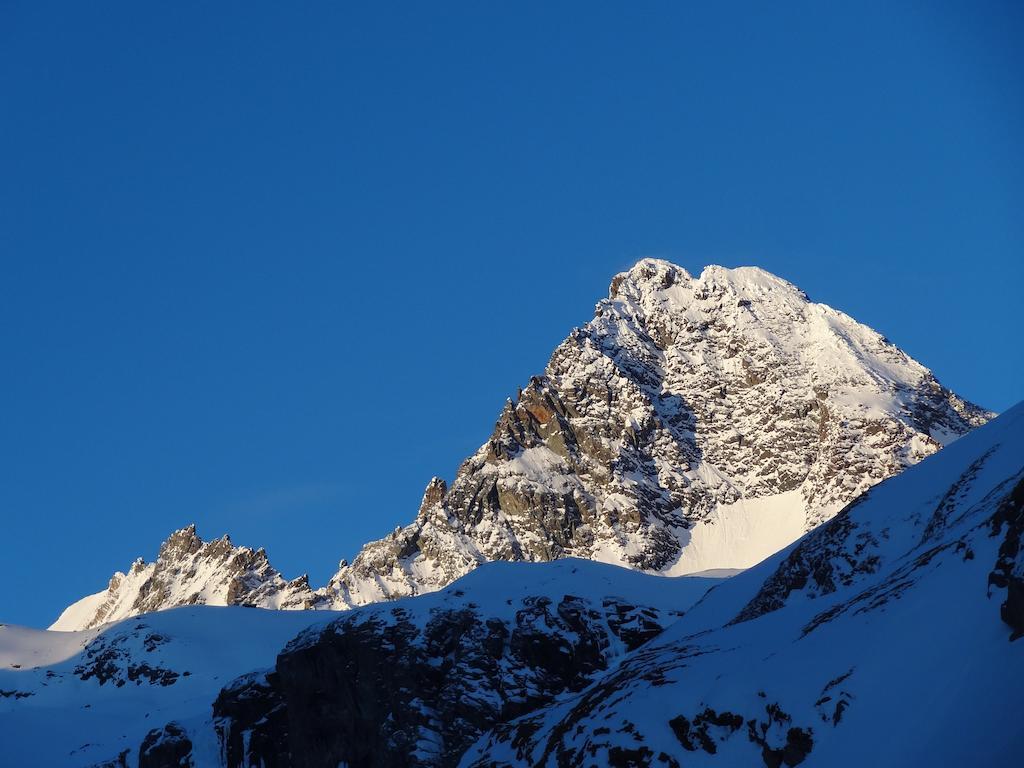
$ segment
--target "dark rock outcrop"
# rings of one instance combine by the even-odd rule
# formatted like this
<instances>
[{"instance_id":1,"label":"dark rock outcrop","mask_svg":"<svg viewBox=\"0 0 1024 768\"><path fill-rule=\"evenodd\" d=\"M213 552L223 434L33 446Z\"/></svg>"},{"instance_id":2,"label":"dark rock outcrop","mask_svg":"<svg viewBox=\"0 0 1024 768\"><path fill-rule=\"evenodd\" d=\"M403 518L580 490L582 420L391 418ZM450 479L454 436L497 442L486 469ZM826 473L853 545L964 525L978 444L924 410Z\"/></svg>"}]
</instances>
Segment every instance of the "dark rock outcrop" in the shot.
<instances>
[{"instance_id":1,"label":"dark rock outcrop","mask_svg":"<svg viewBox=\"0 0 1024 768\"><path fill-rule=\"evenodd\" d=\"M661 630L676 615L611 597L595 601L567 594L557 597L528 595L494 614L468 601L431 609L426 616L414 606L360 610L295 640L279 656L274 670L242 677L223 690L214 705L216 729L230 768L259 764L268 768L337 766L388 768L455 765L467 746L496 723L505 722L550 701L563 692L580 690L615 657L634 649Z\"/></svg>"},{"instance_id":2,"label":"dark rock outcrop","mask_svg":"<svg viewBox=\"0 0 1024 768\"><path fill-rule=\"evenodd\" d=\"M158 729L154 729L147 734L140 747L138 768L191 768L194 764L192 758L193 746L184 729L178 724L172 722Z\"/></svg>"},{"instance_id":3,"label":"dark rock outcrop","mask_svg":"<svg viewBox=\"0 0 1024 768\"><path fill-rule=\"evenodd\" d=\"M166 642L166 638L157 633L149 631L145 623L138 623L98 637L84 648L82 661L74 667L73 674L83 681L95 679L101 686L109 683L117 688L127 684L142 685L146 684L166 686L174 685L182 673L167 668L158 661L150 661L145 658L140 659L136 647L141 645L143 653L148 656Z\"/></svg>"},{"instance_id":4,"label":"dark rock outcrop","mask_svg":"<svg viewBox=\"0 0 1024 768\"><path fill-rule=\"evenodd\" d=\"M1010 640L1017 640L1024 635L1024 549L1022 545L1024 537L1024 478L1022 478L1000 504L991 521L991 536L1002 535L996 563L989 576L989 585L1006 589L1006 596L1000 607L1001 618L1013 631Z\"/></svg>"}]
</instances>

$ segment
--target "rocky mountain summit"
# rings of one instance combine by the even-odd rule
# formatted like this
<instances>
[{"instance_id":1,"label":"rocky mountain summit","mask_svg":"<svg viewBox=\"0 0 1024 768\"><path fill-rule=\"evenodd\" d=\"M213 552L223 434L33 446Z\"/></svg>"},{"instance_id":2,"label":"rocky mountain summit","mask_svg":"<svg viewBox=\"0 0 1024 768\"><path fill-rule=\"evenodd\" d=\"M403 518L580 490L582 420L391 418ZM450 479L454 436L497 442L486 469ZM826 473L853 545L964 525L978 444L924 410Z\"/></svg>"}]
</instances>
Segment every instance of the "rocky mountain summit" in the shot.
<instances>
[{"instance_id":1,"label":"rocky mountain summit","mask_svg":"<svg viewBox=\"0 0 1024 768\"><path fill-rule=\"evenodd\" d=\"M572 555L669 575L753 565L828 518L866 489L930 454L993 416L942 387L926 369L873 330L824 305L813 303L797 287L760 269L707 267L698 278L665 261L646 259L613 279L608 298L598 303L593 321L572 332L553 354L543 376L535 377L504 408L489 440L461 466L450 488L440 479L431 480L415 522L365 548L331 580L326 595L334 606L351 606L440 588L487 560L544 561Z\"/></svg>"},{"instance_id":2,"label":"rocky mountain summit","mask_svg":"<svg viewBox=\"0 0 1024 768\"><path fill-rule=\"evenodd\" d=\"M89 628L127 617L177 606L202 604L259 606L266 608L299 609L316 607L318 601L305 576L289 581L271 566L264 550L233 545L228 536L209 542L202 541L193 524L175 532L161 545L157 559L152 564L137 558L127 573L117 572L110 580L107 590L84 598L68 607L49 629L71 631Z\"/></svg>"},{"instance_id":3,"label":"rocky mountain summit","mask_svg":"<svg viewBox=\"0 0 1024 768\"><path fill-rule=\"evenodd\" d=\"M543 375L534 378L505 405L489 440L461 465L450 487L437 477L428 484L416 520L384 539L369 543L322 588L312 591L304 579L288 582L269 566L263 553L218 542L198 543L192 528L152 565L136 564L128 575L116 574L107 592L87 597L67 610L54 628L82 628L136 613L198 602L284 608L345 608L438 590L486 561L546 561L567 557L591 559L667 575L751 566L798 538L872 485L903 470L993 416L942 387L926 369L874 331L838 311L814 302L792 284L758 269L708 267L697 277L665 261L646 259L613 279L608 298L598 302L594 318L558 345Z\"/></svg>"}]
</instances>

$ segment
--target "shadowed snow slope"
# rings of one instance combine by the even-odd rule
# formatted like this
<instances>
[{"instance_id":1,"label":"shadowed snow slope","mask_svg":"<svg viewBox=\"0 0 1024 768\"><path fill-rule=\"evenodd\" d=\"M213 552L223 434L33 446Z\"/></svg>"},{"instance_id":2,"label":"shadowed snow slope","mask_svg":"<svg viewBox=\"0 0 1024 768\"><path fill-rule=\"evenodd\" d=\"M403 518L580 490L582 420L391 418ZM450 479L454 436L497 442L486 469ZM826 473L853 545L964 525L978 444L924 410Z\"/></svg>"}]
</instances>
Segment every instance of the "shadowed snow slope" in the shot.
<instances>
[{"instance_id":1,"label":"shadowed snow slope","mask_svg":"<svg viewBox=\"0 0 1024 768\"><path fill-rule=\"evenodd\" d=\"M595 669L603 668L675 620L720 579L705 577L662 578L589 561L563 560L556 563L532 565L496 563L480 569L446 590L417 598L344 612L272 611L248 608L195 606L162 611L79 632L43 631L0 625L0 764L85 767L116 758L127 749L126 764L136 766L145 735L173 721L189 739L189 749L196 766L220 766L237 709L226 709L216 725L210 710L222 687L240 675L272 667L285 644L305 629L292 648L344 627L400 626L429 637L446 617L458 616L457 631L471 637L469 615L475 611L489 629L507 625L510 636L526 639L541 636L560 647L575 632L588 632L587 639L604 645L588 645L568 679L534 668L539 662L528 652L510 655L503 690L510 701L532 702L570 685L580 686ZM587 611L582 618L543 609L544 604ZM352 675L353 684L377 669ZM164 765L150 754L145 765ZM524 688L516 693L513 680L517 675ZM429 693L407 690L405 699ZM265 679L258 671L242 680ZM317 676L327 679L333 672L322 669ZM277 744L287 746L287 738L275 738ZM222 746L215 725L224 733ZM381 663L382 670L400 667Z\"/></svg>"},{"instance_id":2,"label":"shadowed snow slope","mask_svg":"<svg viewBox=\"0 0 1024 768\"><path fill-rule=\"evenodd\" d=\"M328 621L338 614L198 606L179 608L129 619L102 628L75 632L40 631L5 625L0 631L0 764L14 766L88 766L136 748L153 725L206 712L223 683L248 670L272 664L278 650L294 635L312 623Z\"/></svg>"}]
</instances>

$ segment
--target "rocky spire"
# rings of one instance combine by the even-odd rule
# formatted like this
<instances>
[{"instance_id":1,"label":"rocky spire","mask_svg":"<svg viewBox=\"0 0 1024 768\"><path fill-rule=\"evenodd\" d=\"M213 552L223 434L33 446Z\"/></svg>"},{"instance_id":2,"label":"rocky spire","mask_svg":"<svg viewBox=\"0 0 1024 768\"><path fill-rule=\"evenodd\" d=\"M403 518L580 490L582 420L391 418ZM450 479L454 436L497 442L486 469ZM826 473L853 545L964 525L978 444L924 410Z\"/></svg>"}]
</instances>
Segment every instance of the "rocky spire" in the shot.
<instances>
[{"instance_id":1,"label":"rocky spire","mask_svg":"<svg viewBox=\"0 0 1024 768\"><path fill-rule=\"evenodd\" d=\"M87 597L68 607L50 628L64 631L88 628L130 616L182 605L198 604L227 605L248 605L269 608L298 609L315 607L318 601L304 576L288 582L271 566L264 550L233 546L228 536L207 542L199 538L194 523L171 534L161 546L155 563L146 563L141 557L133 563L127 574L118 572L110 580L107 590Z\"/></svg>"}]
</instances>

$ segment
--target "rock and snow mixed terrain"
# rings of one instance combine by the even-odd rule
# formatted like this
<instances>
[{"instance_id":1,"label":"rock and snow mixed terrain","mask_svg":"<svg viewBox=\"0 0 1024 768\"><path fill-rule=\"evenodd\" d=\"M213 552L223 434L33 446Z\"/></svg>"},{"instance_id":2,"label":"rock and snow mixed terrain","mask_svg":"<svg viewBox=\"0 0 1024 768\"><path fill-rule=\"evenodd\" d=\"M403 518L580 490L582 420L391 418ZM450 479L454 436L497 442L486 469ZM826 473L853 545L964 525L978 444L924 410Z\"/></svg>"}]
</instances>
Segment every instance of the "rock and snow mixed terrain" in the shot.
<instances>
[{"instance_id":1,"label":"rock and snow mixed terrain","mask_svg":"<svg viewBox=\"0 0 1024 768\"><path fill-rule=\"evenodd\" d=\"M865 489L923 458L992 416L941 387L930 372L875 332L827 306L813 303L795 286L759 269L707 267L698 278L667 262L647 259L613 279L609 298L598 303L593 321L575 331L556 349L543 376L534 378L504 410L490 439L461 466L450 489L434 480L415 522L382 541L371 543L330 581L329 592L335 605L351 605L438 588L487 560L543 561L569 555L672 575L723 567L744 568L755 564L833 514Z\"/></svg>"},{"instance_id":2,"label":"rock and snow mixed terrain","mask_svg":"<svg viewBox=\"0 0 1024 768\"><path fill-rule=\"evenodd\" d=\"M238 675L273 663L276 654L289 639L315 622L327 622L339 614L305 611L275 611L230 607L182 607L125 620L99 628L73 632L42 631L0 624L0 766L92 766L111 760L116 766L122 753L137 766L139 748L149 731L171 720L208 719L209 706L223 685ZM217 744L212 737L207 743L197 739L197 765L216 765ZM199 756L204 748L212 757L209 763Z\"/></svg>"},{"instance_id":3,"label":"rock and snow mixed terrain","mask_svg":"<svg viewBox=\"0 0 1024 768\"><path fill-rule=\"evenodd\" d=\"M283 646L297 635L280 658L297 658L304 684L333 694L288 700L288 707L311 706L291 729L300 743L310 734L310 750L319 750L317 732L337 730L342 749L356 739L362 754L444 755L446 764L498 718L529 710L566 690L576 690L677 619L719 579L700 577L662 579L592 562L565 560L536 566L493 563L443 591L404 602L377 605L346 613L197 606L176 608L77 632L42 631L0 625L0 764L44 766L138 765L151 768L175 765L184 753L194 765L288 765L289 740L280 730L286 709L270 673ZM326 720L345 703L351 707L345 730ZM375 730L386 726L392 729L379 738Z\"/></svg>"},{"instance_id":4,"label":"rock and snow mixed terrain","mask_svg":"<svg viewBox=\"0 0 1024 768\"><path fill-rule=\"evenodd\" d=\"M738 765L793 766L1018 765L1024 742L1018 721L1024 688L1024 562L1024 408L1024 403L898 476L871 489L831 520L754 568L724 580L657 576L588 561L488 564L437 593L362 607L339 614L198 606L158 613L75 634L0 628L0 742L16 764L161 768L172 766L629 766Z\"/></svg>"},{"instance_id":5,"label":"rock and snow mixed terrain","mask_svg":"<svg viewBox=\"0 0 1024 768\"><path fill-rule=\"evenodd\" d=\"M71 631L90 628L127 617L179 606L203 604L216 606L237 605L284 609L312 608L317 602L305 576L288 582L269 563L265 551L233 546L228 536L206 543L197 536L194 524L173 533L161 546L157 560L151 564L137 559L127 573L117 572L111 579L107 590L84 598L65 609L50 630Z\"/></svg>"},{"instance_id":6,"label":"rock and snow mixed terrain","mask_svg":"<svg viewBox=\"0 0 1024 768\"><path fill-rule=\"evenodd\" d=\"M53 628L82 629L146 611L199 602L290 608L346 608L440 589L486 561L546 561L564 557L585 558L667 575L752 566L827 518L867 488L913 464L993 416L941 387L929 371L875 332L825 305L813 303L794 285L758 269L708 267L697 277L665 261L646 259L613 279L609 297L598 303L594 319L571 334L554 352L543 376L533 378L504 409L489 440L461 465L451 487L436 477L428 486L415 522L367 546L324 587L313 591L303 578L287 583L258 552L220 542L201 543L189 528L171 537L187 541L152 564L137 563L128 575L116 574L107 591L83 599L63 615Z\"/></svg>"},{"instance_id":7,"label":"rock and snow mixed terrain","mask_svg":"<svg viewBox=\"0 0 1024 768\"><path fill-rule=\"evenodd\" d=\"M463 766L626 765L632 766L763 765L877 766L940 765L1019 766L1024 750L1019 716L1024 700L1024 646L1017 641L1024 633L1024 412L1023 403L930 459L868 492L837 517L763 563L713 589L676 624L584 690L497 728L478 741L462 760Z\"/></svg>"}]
</instances>

